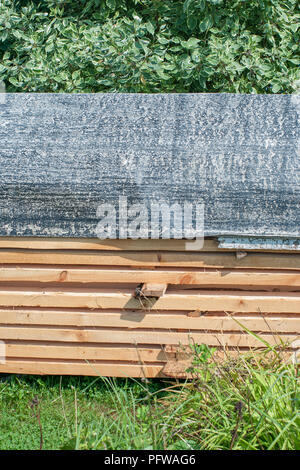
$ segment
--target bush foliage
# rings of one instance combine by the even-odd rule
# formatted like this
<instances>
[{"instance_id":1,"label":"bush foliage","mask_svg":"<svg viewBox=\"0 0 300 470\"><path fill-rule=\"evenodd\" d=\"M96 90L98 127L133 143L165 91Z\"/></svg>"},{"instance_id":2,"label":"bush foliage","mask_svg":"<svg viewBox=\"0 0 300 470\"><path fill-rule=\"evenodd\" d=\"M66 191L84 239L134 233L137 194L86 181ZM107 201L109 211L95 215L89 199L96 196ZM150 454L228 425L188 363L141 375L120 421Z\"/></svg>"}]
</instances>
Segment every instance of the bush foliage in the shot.
<instances>
[{"instance_id":1,"label":"bush foliage","mask_svg":"<svg viewBox=\"0 0 300 470\"><path fill-rule=\"evenodd\" d=\"M212 92L255 93L296 93L300 88L299 17L296 0L80 0L0 0L0 79L4 81L7 91L16 92Z\"/></svg>"}]
</instances>

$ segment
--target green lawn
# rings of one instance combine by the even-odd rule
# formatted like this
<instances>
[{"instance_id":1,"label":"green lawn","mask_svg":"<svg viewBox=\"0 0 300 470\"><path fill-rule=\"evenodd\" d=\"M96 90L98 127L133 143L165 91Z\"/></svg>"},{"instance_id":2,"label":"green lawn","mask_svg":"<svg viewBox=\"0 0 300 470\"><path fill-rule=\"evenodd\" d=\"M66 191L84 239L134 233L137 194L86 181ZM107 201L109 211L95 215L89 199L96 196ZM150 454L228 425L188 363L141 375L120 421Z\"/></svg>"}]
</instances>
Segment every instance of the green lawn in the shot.
<instances>
[{"instance_id":1,"label":"green lawn","mask_svg":"<svg viewBox=\"0 0 300 470\"><path fill-rule=\"evenodd\" d=\"M0 378L0 449L67 449L280 449L300 450L300 415L299 372L293 364L285 363L274 354L253 354L235 359L229 359L222 363L207 358L201 347L196 356L193 367L194 379L189 381L161 380L105 379L100 377L10 376Z\"/></svg>"},{"instance_id":2,"label":"green lawn","mask_svg":"<svg viewBox=\"0 0 300 470\"><path fill-rule=\"evenodd\" d=\"M120 449L143 448L152 445L152 436L149 426L149 412L155 401L155 395L149 400L148 394L157 393L167 385L164 381L153 380L147 384L147 393L143 381L137 381L130 379L116 379L108 381L102 378L88 377L60 377L50 376L40 377L39 376L10 376L2 379L0 386L0 449L39 449L41 435L38 414L40 418L43 440L43 449L78 448ZM162 392L159 396L163 396L166 392Z\"/></svg>"}]
</instances>

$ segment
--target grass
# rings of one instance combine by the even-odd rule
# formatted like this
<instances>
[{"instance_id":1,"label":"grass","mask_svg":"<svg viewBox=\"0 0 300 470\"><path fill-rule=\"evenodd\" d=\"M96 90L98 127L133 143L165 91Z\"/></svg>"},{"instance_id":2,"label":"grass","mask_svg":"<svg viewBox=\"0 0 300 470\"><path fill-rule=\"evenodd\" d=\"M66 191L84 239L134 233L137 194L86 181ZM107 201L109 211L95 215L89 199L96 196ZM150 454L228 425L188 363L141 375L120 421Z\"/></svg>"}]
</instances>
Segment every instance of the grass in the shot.
<instances>
[{"instance_id":1,"label":"grass","mask_svg":"<svg viewBox=\"0 0 300 470\"><path fill-rule=\"evenodd\" d=\"M127 449L199 449L300 450L300 410L299 371L296 366L283 360L281 354L268 350L226 359L220 362L206 346L196 346L192 369L193 379L189 381L117 379L83 377L27 376L11 376L2 378L0 385L0 449Z\"/></svg>"}]
</instances>

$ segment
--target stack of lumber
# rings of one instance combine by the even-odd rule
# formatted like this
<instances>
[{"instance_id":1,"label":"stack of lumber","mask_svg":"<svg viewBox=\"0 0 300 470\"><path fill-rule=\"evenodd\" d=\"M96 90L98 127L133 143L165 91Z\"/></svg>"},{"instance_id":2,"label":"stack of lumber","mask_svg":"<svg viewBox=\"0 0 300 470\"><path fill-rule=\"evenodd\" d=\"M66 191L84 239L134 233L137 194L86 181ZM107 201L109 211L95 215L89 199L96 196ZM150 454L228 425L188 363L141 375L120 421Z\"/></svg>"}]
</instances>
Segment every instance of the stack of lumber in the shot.
<instances>
[{"instance_id":1,"label":"stack of lumber","mask_svg":"<svg viewBox=\"0 0 300 470\"><path fill-rule=\"evenodd\" d=\"M0 373L61 374L149 377L177 375L176 369L168 366L180 361L182 348L194 343L217 347L221 350L232 351L279 345L287 345L291 349L299 347L300 285L300 255L296 253L268 252L255 251L239 256L236 252L218 248L217 241L206 238L202 251L184 252L184 240L127 240L11 238L0 238L0 338L5 346L6 359L0 363ZM140 295L136 295L137 288L142 285L153 286L161 285L167 288L155 297L140 289Z\"/></svg>"},{"instance_id":2,"label":"stack of lumber","mask_svg":"<svg viewBox=\"0 0 300 470\"><path fill-rule=\"evenodd\" d=\"M178 365L193 343L204 344L228 351L283 345L296 349L299 345L300 285L300 214L299 143L300 95L170 94L122 94L4 93L0 105L0 339L0 373L67 374L150 377L185 374ZM188 251L185 239L200 238L207 237L202 251L192 244ZM172 208L173 216L166 222L162 213L162 205ZM190 236L185 225L200 226L200 233ZM140 233L132 235L128 228L134 224L140 228ZM180 217L187 207L192 207L189 217ZM107 228L107 235L98 232L103 225ZM162 219L157 228L151 223Z\"/></svg>"}]
</instances>

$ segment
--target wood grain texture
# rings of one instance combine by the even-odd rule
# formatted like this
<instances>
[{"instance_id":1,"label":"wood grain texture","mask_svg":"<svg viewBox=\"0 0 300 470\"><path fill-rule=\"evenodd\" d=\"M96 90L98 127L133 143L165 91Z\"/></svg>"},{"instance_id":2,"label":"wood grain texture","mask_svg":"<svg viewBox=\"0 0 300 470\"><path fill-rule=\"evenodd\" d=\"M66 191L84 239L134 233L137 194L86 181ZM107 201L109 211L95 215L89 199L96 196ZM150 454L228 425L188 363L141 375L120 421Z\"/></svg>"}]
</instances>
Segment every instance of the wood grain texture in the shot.
<instances>
[{"instance_id":1,"label":"wood grain texture","mask_svg":"<svg viewBox=\"0 0 300 470\"><path fill-rule=\"evenodd\" d=\"M91 250L95 251L99 250L104 251L155 251L159 250L176 251L185 251L186 247L186 240L180 240L172 239L172 241L165 239L140 239L136 240L130 239L107 239L103 240L96 238L66 238L24 237L0 237L0 248L32 249L63 250ZM214 239L205 239L203 247L201 251L215 252L216 251L233 251L218 248L218 242Z\"/></svg>"},{"instance_id":2,"label":"wood grain texture","mask_svg":"<svg viewBox=\"0 0 300 470\"><path fill-rule=\"evenodd\" d=\"M91 250L96 251L100 250L105 251L156 251L160 250L165 251L186 251L186 240L174 239L170 240L166 239L140 239L136 240L130 239L107 239L103 240L96 238L70 238L66 237L62 238L30 237L0 237L0 248L34 249L75 250ZM219 247L219 243L217 239L204 238L202 249L197 248L196 251L209 252L235 252L236 248L229 248ZM266 251L266 248L255 244L252 246L249 244L246 251ZM273 250L271 245L267 248L267 252L283 253L287 250L276 246ZM245 240L249 241L249 237Z\"/></svg>"},{"instance_id":3,"label":"wood grain texture","mask_svg":"<svg viewBox=\"0 0 300 470\"><path fill-rule=\"evenodd\" d=\"M274 287L291 287L300 288L300 272L298 271L255 270L247 271L222 269L214 270L195 268L198 270L192 270L179 268L175 270L169 270L166 268L162 270L152 269L128 269L116 266L112 266L107 269L103 268L81 268L69 266L64 266L58 267L34 265L28 266L24 266L20 265L6 266L0 265L0 282L62 283L60 284L79 283L83 284L92 283L98 283L115 285L127 283L137 285L141 283L167 283L175 285L202 285L208 287L217 286L221 288L232 287Z\"/></svg>"},{"instance_id":4,"label":"wood grain texture","mask_svg":"<svg viewBox=\"0 0 300 470\"><path fill-rule=\"evenodd\" d=\"M150 362L166 362L175 357L175 353L167 353L161 346L153 344L148 346L134 346L125 344L118 347L112 345L106 346L100 343L95 345L90 343L68 344L61 342L53 342L47 341L41 342L31 341L6 341L6 354L7 358L29 358L44 359L81 360L85 360L92 361L96 360L112 362L112 361L141 363Z\"/></svg>"},{"instance_id":5,"label":"wood grain texture","mask_svg":"<svg viewBox=\"0 0 300 470\"><path fill-rule=\"evenodd\" d=\"M261 333L259 337L245 333L227 333L217 332L213 333L194 331L177 332L169 331L161 331L154 329L146 331L134 330L82 328L83 329L65 328L35 327L31 328L22 326L4 327L0 327L0 336L3 341L8 340L45 341L80 343L84 342L93 343L120 343L138 345L153 344L160 345L171 344L180 345L189 345L193 343L224 347L262 347L268 344L271 346L279 345L282 343L290 344L299 339L299 334L286 334L278 335Z\"/></svg>"},{"instance_id":6,"label":"wood grain texture","mask_svg":"<svg viewBox=\"0 0 300 470\"><path fill-rule=\"evenodd\" d=\"M143 284L140 290L138 290L136 297L139 296L143 299L145 297L160 297L164 295L166 291L167 287L167 284L154 283L150 283L148 282Z\"/></svg>"},{"instance_id":7,"label":"wood grain texture","mask_svg":"<svg viewBox=\"0 0 300 470\"><path fill-rule=\"evenodd\" d=\"M199 311L179 313L148 313L132 311L122 313L110 311L102 312L96 311L36 310L24 309L22 310L0 309L0 325L45 326L62 326L96 328L119 328L131 330L134 329L160 329L171 330L178 329L212 331L235 331L239 332L244 331L243 326L254 332L296 333L299 332L300 320L300 312L297 316L291 317L269 315L264 317L258 313L258 314L251 316L244 315L232 316L225 314L221 316L207 315Z\"/></svg>"},{"instance_id":8,"label":"wood grain texture","mask_svg":"<svg viewBox=\"0 0 300 470\"><path fill-rule=\"evenodd\" d=\"M77 250L32 250L0 249L0 263L5 264L34 264L65 265L106 266L117 266L141 268L145 267L150 268L160 267L221 268L286 269L300 270L300 258L298 254L264 253L250 253L242 259L238 259L234 253L185 252L155 251L144 252L136 251L123 251L122 252Z\"/></svg>"},{"instance_id":9,"label":"wood grain texture","mask_svg":"<svg viewBox=\"0 0 300 470\"><path fill-rule=\"evenodd\" d=\"M164 377L162 364L155 365L153 364L149 365L108 363L110 362L104 363L94 361L78 361L74 362L68 361L52 361L42 360L38 361L37 359L31 360L26 360L22 359L7 359L5 364L0 364L0 373L5 373L9 372L15 374L27 374L50 375L76 375L97 376L132 377L147 377L151 378L158 377Z\"/></svg>"},{"instance_id":10,"label":"wood grain texture","mask_svg":"<svg viewBox=\"0 0 300 470\"><path fill-rule=\"evenodd\" d=\"M133 292L124 291L114 292L102 292L98 289L79 289L71 288L62 290L50 287L46 289L19 290L6 288L0 290L0 306L21 307L58 307L97 309L137 309L145 311L150 310L194 310L199 309L203 311L221 312L225 309L229 312L296 313L300 313L300 292L285 293L251 292L244 293L237 291L208 291L202 290L186 294L173 292L158 298L150 298L144 302L133 297Z\"/></svg>"}]
</instances>

